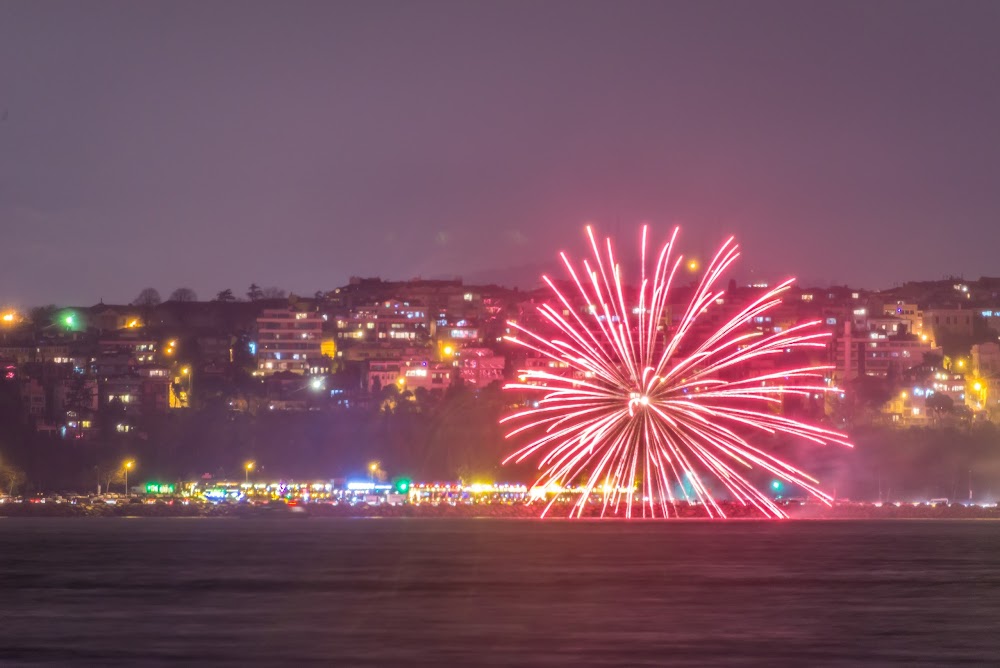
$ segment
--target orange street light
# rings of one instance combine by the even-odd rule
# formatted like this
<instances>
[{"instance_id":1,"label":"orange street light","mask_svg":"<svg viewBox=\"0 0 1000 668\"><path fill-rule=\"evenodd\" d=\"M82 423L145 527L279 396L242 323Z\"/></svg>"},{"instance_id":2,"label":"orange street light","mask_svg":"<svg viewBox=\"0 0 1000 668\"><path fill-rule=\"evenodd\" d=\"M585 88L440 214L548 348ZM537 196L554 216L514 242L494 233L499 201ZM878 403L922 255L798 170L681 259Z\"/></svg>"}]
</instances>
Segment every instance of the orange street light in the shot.
<instances>
[{"instance_id":1,"label":"orange street light","mask_svg":"<svg viewBox=\"0 0 1000 668\"><path fill-rule=\"evenodd\" d=\"M130 495L129 493L128 478L128 474L135 464L134 460L128 460L123 463L124 474L125 488L125 495L127 499Z\"/></svg>"}]
</instances>

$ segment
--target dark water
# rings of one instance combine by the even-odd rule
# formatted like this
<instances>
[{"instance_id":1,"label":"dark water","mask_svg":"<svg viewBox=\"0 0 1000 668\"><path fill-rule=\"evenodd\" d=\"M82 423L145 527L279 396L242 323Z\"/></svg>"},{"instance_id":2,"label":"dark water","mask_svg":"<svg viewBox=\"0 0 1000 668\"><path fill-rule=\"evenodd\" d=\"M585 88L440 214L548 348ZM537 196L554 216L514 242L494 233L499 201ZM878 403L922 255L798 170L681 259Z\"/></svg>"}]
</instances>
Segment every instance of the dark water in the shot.
<instances>
[{"instance_id":1,"label":"dark water","mask_svg":"<svg viewBox=\"0 0 1000 668\"><path fill-rule=\"evenodd\" d=\"M690 522L654 523L473 520L55 520L0 520L0 666L146 666L153 665L260 666L649 666L1000 665L1000 522Z\"/></svg>"}]
</instances>

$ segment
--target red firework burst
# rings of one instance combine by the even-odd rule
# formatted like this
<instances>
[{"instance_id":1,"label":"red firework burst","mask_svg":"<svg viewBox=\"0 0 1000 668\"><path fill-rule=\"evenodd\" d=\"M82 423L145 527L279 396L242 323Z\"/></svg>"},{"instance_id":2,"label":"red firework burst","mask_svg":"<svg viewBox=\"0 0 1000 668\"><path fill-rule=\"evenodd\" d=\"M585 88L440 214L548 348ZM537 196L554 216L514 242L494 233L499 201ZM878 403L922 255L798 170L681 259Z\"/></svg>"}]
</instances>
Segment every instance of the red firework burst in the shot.
<instances>
[{"instance_id":1,"label":"red firework burst","mask_svg":"<svg viewBox=\"0 0 1000 668\"><path fill-rule=\"evenodd\" d=\"M603 499L602 516L609 510L629 516L638 496L643 517L670 517L678 497L701 503L710 517L726 517L710 487L740 504L756 506L766 517L786 517L783 509L742 475L756 467L800 488L827 504L832 501L813 478L748 441L753 432L790 435L821 444L832 442L851 447L846 435L776 414L784 396L840 392L822 379L831 366L804 366L759 372L752 361L785 355L793 350L825 347L829 332L820 330L820 321L805 322L768 336L748 327L748 323L778 306L794 279L780 283L708 333L699 321L725 293L717 287L721 276L740 254L733 237L725 242L702 274L676 327L667 322L671 287L684 260L675 250L678 228L659 252L652 274L647 266L647 227L642 230L639 288L627 289L609 238L603 254L590 227L586 228L595 262L584 260L578 271L564 253L560 255L578 292L570 299L546 276L542 276L558 302L537 307L548 334L536 333L514 322L509 323L519 334L506 338L555 363L539 369L525 369L505 388L541 394L533 406L502 419L520 424L507 437L531 435L531 442L512 454L504 463L540 455L538 487L553 489L583 480L571 515L581 516L594 494ZM541 515L545 515L557 498L555 494Z\"/></svg>"}]
</instances>

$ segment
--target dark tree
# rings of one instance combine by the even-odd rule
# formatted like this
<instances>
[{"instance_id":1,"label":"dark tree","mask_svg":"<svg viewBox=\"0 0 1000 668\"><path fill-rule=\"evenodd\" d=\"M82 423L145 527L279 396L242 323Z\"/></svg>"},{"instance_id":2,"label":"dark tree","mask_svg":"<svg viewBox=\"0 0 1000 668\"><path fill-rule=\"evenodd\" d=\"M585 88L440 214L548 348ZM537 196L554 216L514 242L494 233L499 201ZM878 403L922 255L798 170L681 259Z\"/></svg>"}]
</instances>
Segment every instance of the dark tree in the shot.
<instances>
[{"instance_id":1,"label":"dark tree","mask_svg":"<svg viewBox=\"0 0 1000 668\"><path fill-rule=\"evenodd\" d=\"M6 462L0 463L0 488L7 496L14 496L16 493L26 481L26 476L23 470Z\"/></svg>"},{"instance_id":2,"label":"dark tree","mask_svg":"<svg viewBox=\"0 0 1000 668\"><path fill-rule=\"evenodd\" d=\"M249 286L247 293L247 297L251 302L255 302L263 298L263 293L260 287L254 283Z\"/></svg>"},{"instance_id":3,"label":"dark tree","mask_svg":"<svg viewBox=\"0 0 1000 668\"><path fill-rule=\"evenodd\" d=\"M228 288L218 293L217 294L214 301L221 302L235 302L236 299L231 289Z\"/></svg>"},{"instance_id":4,"label":"dark tree","mask_svg":"<svg viewBox=\"0 0 1000 668\"><path fill-rule=\"evenodd\" d=\"M147 287L141 291L137 297L132 303L135 306L145 306L143 307L155 306L161 303L161 298L159 292L153 288Z\"/></svg>"},{"instance_id":5,"label":"dark tree","mask_svg":"<svg viewBox=\"0 0 1000 668\"><path fill-rule=\"evenodd\" d=\"M284 290L273 286L262 289L262 298L267 299L282 299L287 297L287 292Z\"/></svg>"},{"instance_id":6,"label":"dark tree","mask_svg":"<svg viewBox=\"0 0 1000 668\"><path fill-rule=\"evenodd\" d=\"M951 397L939 392L936 392L926 399L925 404L928 410L933 411L934 415L939 418L954 411L954 402Z\"/></svg>"},{"instance_id":7,"label":"dark tree","mask_svg":"<svg viewBox=\"0 0 1000 668\"><path fill-rule=\"evenodd\" d=\"M57 309L55 305L49 305L47 306L35 307L30 310L28 315L29 319L35 327L40 327L50 323Z\"/></svg>"},{"instance_id":8,"label":"dark tree","mask_svg":"<svg viewBox=\"0 0 1000 668\"><path fill-rule=\"evenodd\" d=\"M197 301L197 294L190 288L183 287L177 289L172 292L169 298L169 301L180 302L192 302Z\"/></svg>"}]
</instances>

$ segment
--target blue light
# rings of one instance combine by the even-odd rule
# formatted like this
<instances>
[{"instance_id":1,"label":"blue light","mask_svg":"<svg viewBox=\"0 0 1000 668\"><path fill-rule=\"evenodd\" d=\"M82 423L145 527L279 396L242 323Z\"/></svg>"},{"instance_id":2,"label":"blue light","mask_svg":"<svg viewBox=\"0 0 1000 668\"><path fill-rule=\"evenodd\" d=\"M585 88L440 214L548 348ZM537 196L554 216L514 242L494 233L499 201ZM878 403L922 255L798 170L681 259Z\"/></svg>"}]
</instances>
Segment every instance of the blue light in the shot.
<instances>
[{"instance_id":1,"label":"blue light","mask_svg":"<svg viewBox=\"0 0 1000 668\"><path fill-rule=\"evenodd\" d=\"M251 355L256 355L257 350L257 346L256 342L251 341L248 345L249 351Z\"/></svg>"}]
</instances>

